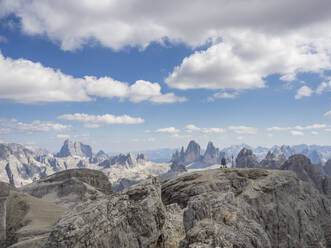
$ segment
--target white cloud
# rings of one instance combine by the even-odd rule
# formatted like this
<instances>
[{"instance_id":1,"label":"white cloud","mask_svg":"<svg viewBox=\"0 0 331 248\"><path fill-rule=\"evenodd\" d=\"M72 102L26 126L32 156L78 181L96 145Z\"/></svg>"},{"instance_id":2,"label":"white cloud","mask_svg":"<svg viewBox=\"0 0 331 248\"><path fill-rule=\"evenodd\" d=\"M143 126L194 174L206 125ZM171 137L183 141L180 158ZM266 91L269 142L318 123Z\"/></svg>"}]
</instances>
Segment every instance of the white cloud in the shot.
<instances>
[{"instance_id":1,"label":"white cloud","mask_svg":"<svg viewBox=\"0 0 331 248\"><path fill-rule=\"evenodd\" d=\"M324 117L331 118L331 110L327 112L324 114Z\"/></svg>"},{"instance_id":2,"label":"white cloud","mask_svg":"<svg viewBox=\"0 0 331 248\"><path fill-rule=\"evenodd\" d=\"M246 31L227 32L222 35L222 42L213 45L204 51L198 51L183 60L181 65L177 66L170 75L166 78L165 82L171 87L184 90L204 88L209 89L231 89L235 90L246 89L260 88L265 86L264 78L273 74L281 74L281 80L292 81L296 79L296 75L301 72L308 72L319 73L326 69L331 69L331 62L329 53L325 52L328 48L326 44L326 39L322 42L318 40L312 42L306 37L298 35L290 35L282 37L246 30Z\"/></svg>"},{"instance_id":3,"label":"white cloud","mask_svg":"<svg viewBox=\"0 0 331 248\"><path fill-rule=\"evenodd\" d=\"M48 121L44 121L36 120L30 123L21 122L16 120L17 119L0 119L0 129L5 130L6 130L8 134L9 132L13 131L30 132L52 132L50 131L59 132L66 131L71 129L71 126L58 123L56 123Z\"/></svg>"},{"instance_id":4,"label":"white cloud","mask_svg":"<svg viewBox=\"0 0 331 248\"><path fill-rule=\"evenodd\" d=\"M202 128L202 132L205 133L216 133L216 134L220 133L224 133L225 131L225 129L221 128Z\"/></svg>"},{"instance_id":5,"label":"white cloud","mask_svg":"<svg viewBox=\"0 0 331 248\"><path fill-rule=\"evenodd\" d=\"M152 137L151 138L141 139L136 138L131 140L131 141L136 143L139 142L155 142L156 139Z\"/></svg>"},{"instance_id":6,"label":"white cloud","mask_svg":"<svg viewBox=\"0 0 331 248\"><path fill-rule=\"evenodd\" d=\"M181 131L180 130L174 127L169 127L167 128L161 128L156 130L155 132L158 133L166 133L173 134L177 134Z\"/></svg>"},{"instance_id":7,"label":"white cloud","mask_svg":"<svg viewBox=\"0 0 331 248\"><path fill-rule=\"evenodd\" d=\"M295 99L301 99L303 97L308 97L312 95L313 94L313 90L310 87L306 86L302 86L297 92L295 96Z\"/></svg>"},{"instance_id":8,"label":"white cloud","mask_svg":"<svg viewBox=\"0 0 331 248\"><path fill-rule=\"evenodd\" d=\"M190 124L185 127L186 132L198 131L202 130L200 128L192 124Z\"/></svg>"},{"instance_id":9,"label":"white cloud","mask_svg":"<svg viewBox=\"0 0 331 248\"><path fill-rule=\"evenodd\" d=\"M267 128L267 131L283 131L291 129L290 127L283 127L273 126L275 127Z\"/></svg>"},{"instance_id":10,"label":"white cloud","mask_svg":"<svg viewBox=\"0 0 331 248\"><path fill-rule=\"evenodd\" d=\"M257 129L257 128L250 127L246 126L229 126L228 129L235 132L235 133L240 134L256 134L258 130Z\"/></svg>"},{"instance_id":11,"label":"white cloud","mask_svg":"<svg viewBox=\"0 0 331 248\"><path fill-rule=\"evenodd\" d=\"M304 127L300 126L296 126L295 128L300 130L307 129L305 130L317 129L321 129L326 128L327 125L325 124L314 124L310 125Z\"/></svg>"},{"instance_id":12,"label":"white cloud","mask_svg":"<svg viewBox=\"0 0 331 248\"><path fill-rule=\"evenodd\" d=\"M217 134L220 133L224 133L225 131L225 129L221 128L202 128L195 126L197 125L190 124L186 126L185 129L186 132L190 133L194 131L199 131L203 133L213 133Z\"/></svg>"},{"instance_id":13,"label":"white cloud","mask_svg":"<svg viewBox=\"0 0 331 248\"><path fill-rule=\"evenodd\" d=\"M172 93L165 94L161 93L161 87L158 83L154 83L142 80L136 81L133 85L115 80L110 77L104 77L98 78L91 76L86 76L83 78L75 78L62 72L25 59L19 59L15 60L10 58L6 58L0 53L0 74L2 75L0 79L0 99L6 99L24 103L48 102L67 101L91 101L93 97L118 98L122 100L127 99L133 102L149 101L155 103L167 103L182 102L187 100L186 98L177 96Z\"/></svg>"},{"instance_id":14,"label":"white cloud","mask_svg":"<svg viewBox=\"0 0 331 248\"><path fill-rule=\"evenodd\" d=\"M327 82L322 82L318 87L316 90L316 92L317 94L321 94L325 92L326 91L331 91L331 81Z\"/></svg>"},{"instance_id":15,"label":"white cloud","mask_svg":"<svg viewBox=\"0 0 331 248\"><path fill-rule=\"evenodd\" d=\"M311 134L314 135L318 135L319 133L315 131L312 131Z\"/></svg>"},{"instance_id":16,"label":"white cloud","mask_svg":"<svg viewBox=\"0 0 331 248\"><path fill-rule=\"evenodd\" d=\"M0 127L0 134L6 134L10 132L10 129L5 127Z\"/></svg>"},{"instance_id":17,"label":"white cloud","mask_svg":"<svg viewBox=\"0 0 331 248\"><path fill-rule=\"evenodd\" d=\"M297 125L293 127L280 127L276 126L269 128L267 128L267 131L280 131L297 130L307 130L322 129L327 127L327 125L325 124L314 124L306 126Z\"/></svg>"},{"instance_id":18,"label":"white cloud","mask_svg":"<svg viewBox=\"0 0 331 248\"><path fill-rule=\"evenodd\" d=\"M67 114L59 116L56 118L60 119L72 121L75 121L83 123L86 128L97 128L103 125L122 124L137 124L144 123L144 119L137 117L139 118L132 117L127 115L117 116L109 114L101 115L90 115L82 113L77 113L73 114Z\"/></svg>"},{"instance_id":19,"label":"white cloud","mask_svg":"<svg viewBox=\"0 0 331 248\"><path fill-rule=\"evenodd\" d=\"M239 136L235 139L239 140L243 140L245 138L243 136Z\"/></svg>"},{"instance_id":20,"label":"white cloud","mask_svg":"<svg viewBox=\"0 0 331 248\"><path fill-rule=\"evenodd\" d=\"M304 136L304 133L300 131L293 130L289 131L291 132L292 136Z\"/></svg>"},{"instance_id":21,"label":"white cloud","mask_svg":"<svg viewBox=\"0 0 331 248\"><path fill-rule=\"evenodd\" d=\"M59 134L55 136L57 137L55 138L60 139L70 139L70 135L64 134Z\"/></svg>"},{"instance_id":22,"label":"white cloud","mask_svg":"<svg viewBox=\"0 0 331 248\"><path fill-rule=\"evenodd\" d=\"M325 70L331 69L330 51L331 51L329 27L331 23L331 17L329 13L331 2L323 0L291 0L268 1L262 0L230 1L226 0L212 1L195 1L183 0L179 2L174 0L165 1L131 0L126 1L110 0L94 1L90 0L78 1L59 0L55 1L26 0L1 0L0 5L0 18L12 14L16 15L21 23L21 30L27 35L44 35L66 50L74 50L90 43L98 42L103 46L117 50L129 46L144 48L154 41L163 43L166 38L172 44L182 43L195 47L205 44L212 44L207 50L197 52L186 58L173 71L166 80L167 84L173 88L184 89L204 88L211 89L249 89L265 87L264 79L269 75L279 74L284 81L294 81L298 73L305 72L319 73ZM157 103L179 102L187 99L180 97L176 97L172 93L158 94L155 86L148 89L151 95L140 94L127 96L125 87L120 87L106 92L91 88L89 92L81 91L75 101L88 100L90 96L117 97L138 101L144 99ZM47 86L45 98L38 95L38 101L72 101L72 88L68 92L56 87L51 90ZM15 97L15 101L36 101L35 91L31 90L22 97ZM220 93L219 97L235 97L230 93ZM78 84L68 84L70 89ZM6 99L14 97L6 94ZM97 88L104 88L101 84Z\"/></svg>"},{"instance_id":23,"label":"white cloud","mask_svg":"<svg viewBox=\"0 0 331 248\"><path fill-rule=\"evenodd\" d=\"M234 99L238 96L238 92L217 92L219 93L215 93L213 96L214 98L229 99Z\"/></svg>"},{"instance_id":24,"label":"white cloud","mask_svg":"<svg viewBox=\"0 0 331 248\"><path fill-rule=\"evenodd\" d=\"M325 129L326 132L331 132L331 128L327 128L329 129Z\"/></svg>"},{"instance_id":25,"label":"white cloud","mask_svg":"<svg viewBox=\"0 0 331 248\"><path fill-rule=\"evenodd\" d=\"M126 46L137 46L144 47L153 41L162 42L165 36L172 42L183 42L192 46L198 46L209 40L216 40L224 30L253 30L257 32L262 32L276 34L284 34L293 33L297 30L320 34L316 26L328 26L330 19L329 11L331 7L329 1L321 0L291 0L267 1L261 0L229 1L225 0L196 2L185 0L179 2L174 0L165 1L131 0L126 1L114 0L103 0L98 1L86 0L82 1L76 0L69 1L65 0L49 1L32 0L28 1L22 0L15 1L9 0L1 0L0 5L0 16L5 16L9 14L15 14L21 20L22 32L31 35L45 35L55 42L60 43L62 49L67 50L77 49L91 41L98 41L104 46L119 49Z\"/></svg>"}]
</instances>

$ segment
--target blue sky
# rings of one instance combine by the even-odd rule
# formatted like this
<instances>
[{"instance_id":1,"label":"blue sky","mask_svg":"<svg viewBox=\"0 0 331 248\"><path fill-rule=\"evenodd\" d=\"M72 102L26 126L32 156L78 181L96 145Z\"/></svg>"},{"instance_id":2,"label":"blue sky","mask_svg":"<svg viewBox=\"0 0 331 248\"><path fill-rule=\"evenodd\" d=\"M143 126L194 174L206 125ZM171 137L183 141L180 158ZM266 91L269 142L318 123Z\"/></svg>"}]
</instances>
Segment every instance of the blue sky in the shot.
<instances>
[{"instance_id":1,"label":"blue sky","mask_svg":"<svg viewBox=\"0 0 331 248\"><path fill-rule=\"evenodd\" d=\"M331 125L331 38L328 30L331 26L331 19L328 15L331 5L323 1L295 1L299 6L284 0L274 3L259 1L230 3L226 1L204 1L204 4L184 0L164 2L137 1L131 0L124 3L116 0L90 1L47 1L5 0L0 3L0 135L1 142L14 142L44 147L52 151L58 150L64 139L69 137L92 145L94 149L103 149L108 152L121 152L182 146L192 138L204 145L211 139L219 147L242 143L254 146L271 146L275 144L315 144L330 145Z\"/></svg>"}]
</instances>

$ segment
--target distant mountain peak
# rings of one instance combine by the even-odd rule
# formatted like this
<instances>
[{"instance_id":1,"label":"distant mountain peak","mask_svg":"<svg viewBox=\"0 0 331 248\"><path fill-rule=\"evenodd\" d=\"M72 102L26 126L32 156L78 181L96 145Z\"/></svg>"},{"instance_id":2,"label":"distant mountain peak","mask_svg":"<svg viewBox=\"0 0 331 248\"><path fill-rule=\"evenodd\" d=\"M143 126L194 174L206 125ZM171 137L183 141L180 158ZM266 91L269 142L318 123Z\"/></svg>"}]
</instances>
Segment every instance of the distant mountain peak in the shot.
<instances>
[{"instance_id":1,"label":"distant mountain peak","mask_svg":"<svg viewBox=\"0 0 331 248\"><path fill-rule=\"evenodd\" d=\"M72 156L87 157L91 158L93 154L92 152L92 148L88 145L83 144L83 143L66 139L64 142L63 146L61 148L60 152L56 154L56 157L65 157Z\"/></svg>"}]
</instances>

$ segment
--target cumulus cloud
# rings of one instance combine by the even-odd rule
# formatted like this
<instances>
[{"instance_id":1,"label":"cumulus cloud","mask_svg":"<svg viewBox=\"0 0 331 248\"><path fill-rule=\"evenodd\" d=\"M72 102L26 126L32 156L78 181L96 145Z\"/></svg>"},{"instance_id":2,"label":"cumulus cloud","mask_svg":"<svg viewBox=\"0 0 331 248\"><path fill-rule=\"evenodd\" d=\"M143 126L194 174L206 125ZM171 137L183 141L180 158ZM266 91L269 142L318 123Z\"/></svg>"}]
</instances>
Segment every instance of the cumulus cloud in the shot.
<instances>
[{"instance_id":1,"label":"cumulus cloud","mask_svg":"<svg viewBox=\"0 0 331 248\"><path fill-rule=\"evenodd\" d=\"M122 124L136 124L145 123L144 119L140 118L132 117L127 115L117 116L109 114L99 115L90 115L82 113L77 113L73 114L67 114L56 117L59 119L84 123L85 128L97 128L103 125Z\"/></svg>"},{"instance_id":2,"label":"cumulus cloud","mask_svg":"<svg viewBox=\"0 0 331 248\"><path fill-rule=\"evenodd\" d=\"M229 126L228 129L238 134L256 134L258 130L257 129L257 128L250 127L246 126Z\"/></svg>"},{"instance_id":3,"label":"cumulus cloud","mask_svg":"<svg viewBox=\"0 0 331 248\"><path fill-rule=\"evenodd\" d=\"M131 0L126 1L112 0L93 1L89 0L81 1L77 0L69 1L64 0L50 1L32 0L28 1L22 0L1 0L0 5L0 16L5 16L13 14L20 18L22 32L31 35L45 35L55 42L60 44L62 49L67 50L77 49L92 40L100 42L103 46L118 49L128 46L139 46L143 48L153 41L161 42L166 37L172 42L183 42L191 46L198 46L208 41L217 39L224 30L254 30L258 32L285 34L300 30L306 30L317 33L315 26L327 26L330 20L329 10L331 6L330 1L320 0L313 1L307 0L295 0L291 1L283 0L275 1L253 0L227 1L227 0L195 2L187 0L178 1L172 0L167 1Z\"/></svg>"},{"instance_id":4,"label":"cumulus cloud","mask_svg":"<svg viewBox=\"0 0 331 248\"><path fill-rule=\"evenodd\" d=\"M321 94L327 91L331 91L331 81L327 81L329 82L322 82L318 87L316 90L317 95L318 94Z\"/></svg>"},{"instance_id":5,"label":"cumulus cloud","mask_svg":"<svg viewBox=\"0 0 331 248\"><path fill-rule=\"evenodd\" d=\"M331 62L329 53L325 52L329 49L326 45L327 38L322 42L317 40L314 42L309 40L305 37L291 35L283 37L250 31L234 32L224 33L222 37L222 42L213 45L204 51L197 51L182 61L164 81L171 87L184 90L204 88L209 89L231 89L235 90L246 89L261 88L265 86L264 78L273 74L280 74L283 81L292 81L296 79L296 75L301 72L308 72L319 73L326 69L331 69ZM221 94L220 96L230 96Z\"/></svg>"},{"instance_id":6,"label":"cumulus cloud","mask_svg":"<svg viewBox=\"0 0 331 248\"><path fill-rule=\"evenodd\" d=\"M181 89L249 89L265 87L264 79L270 75L279 74L284 81L294 81L298 73L305 72L319 73L325 70L331 69L330 51L331 51L329 27L331 23L331 17L329 13L331 2L323 0L288 0L270 1L261 0L231 1L226 0L212 1L195 1L183 0L179 2L174 0L165 1L131 0L126 1L114 0L93 1L89 0L80 1L76 0L70 1L62 0L52 1L30 0L1 0L0 5L0 18L13 14L17 16L21 23L21 30L27 35L44 35L66 50L74 50L97 40L101 45L117 50L127 46L144 48L154 41L162 43L165 39L174 44L184 43L194 48L204 44L212 44L206 51L198 51L183 60L164 81L171 87ZM132 89L136 94L129 96L125 95L125 87L116 84L117 88L109 92L104 92L102 84L95 88L89 87L90 92L81 91L79 97L83 99L89 99L91 93L114 97L121 97L136 101L148 100L157 103L180 102L186 99L169 93L159 95L156 86L144 85L151 94L147 96ZM51 91L45 90L49 99L72 99L67 91L58 93L56 88ZM219 97L234 98L233 94L219 93ZM307 91L303 95L297 94L298 99L307 95ZM111 96L113 91L120 95Z\"/></svg>"},{"instance_id":7,"label":"cumulus cloud","mask_svg":"<svg viewBox=\"0 0 331 248\"><path fill-rule=\"evenodd\" d=\"M190 133L194 131L199 131L203 133L213 133L217 134L220 133L224 133L225 131L225 129L221 128L201 128L196 126L192 124L190 124L185 127L185 131Z\"/></svg>"},{"instance_id":8,"label":"cumulus cloud","mask_svg":"<svg viewBox=\"0 0 331 248\"><path fill-rule=\"evenodd\" d=\"M311 134L313 135L317 135L320 134L316 131L312 131Z\"/></svg>"},{"instance_id":9,"label":"cumulus cloud","mask_svg":"<svg viewBox=\"0 0 331 248\"><path fill-rule=\"evenodd\" d=\"M218 92L213 95L214 98L229 99L233 99L237 97L238 96L238 92Z\"/></svg>"},{"instance_id":10,"label":"cumulus cloud","mask_svg":"<svg viewBox=\"0 0 331 248\"><path fill-rule=\"evenodd\" d=\"M292 130L291 131L292 136L304 136L304 133L300 131Z\"/></svg>"},{"instance_id":11,"label":"cumulus cloud","mask_svg":"<svg viewBox=\"0 0 331 248\"><path fill-rule=\"evenodd\" d=\"M267 128L267 131L280 131L289 130L292 128L288 127L283 127L273 126L275 127Z\"/></svg>"},{"instance_id":12,"label":"cumulus cloud","mask_svg":"<svg viewBox=\"0 0 331 248\"><path fill-rule=\"evenodd\" d=\"M190 124L185 127L186 132L200 131L202 129L192 124Z\"/></svg>"},{"instance_id":13,"label":"cumulus cloud","mask_svg":"<svg viewBox=\"0 0 331 248\"><path fill-rule=\"evenodd\" d=\"M164 133L173 134L177 134L181 131L180 130L174 127L168 127L166 128L161 128L156 130L155 132L158 133Z\"/></svg>"},{"instance_id":14,"label":"cumulus cloud","mask_svg":"<svg viewBox=\"0 0 331 248\"><path fill-rule=\"evenodd\" d=\"M267 128L267 131L271 131L269 132L276 131L281 131L302 130L310 130L323 129L327 127L327 125L325 124L311 124L313 125L301 126L303 125L298 125L291 127L280 127L276 126L269 128Z\"/></svg>"},{"instance_id":15,"label":"cumulus cloud","mask_svg":"<svg viewBox=\"0 0 331 248\"><path fill-rule=\"evenodd\" d=\"M83 78L75 78L62 72L25 59L19 59L15 60L10 58L6 58L0 53L0 74L2 75L0 79L0 99L6 99L24 103L48 102L67 101L90 101L93 97L118 98L122 100L127 99L133 102L149 101L155 103L167 103L182 102L187 100L186 98L177 96L172 93L165 94L161 93L161 86L157 83L153 83L148 81L140 80L131 85L127 83L115 80L110 77L104 77L98 78L91 76L86 76Z\"/></svg>"},{"instance_id":16,"label":"cumulus cloud","mask_svg":"<svg viewBox=\"0 0 331 248\"><path fill-rule=\"evenodd\" d=\"M303 97L308 97L312 95L313 94L313 90L310 87L306 86L302 86L297 92L295 96L295 99L301 99Z\"/></svg>"},{"instance_id":17,"label":"cumulus cloud","mask_svg":"<svg viewBox=\"0 0 331 248\"><path fill-rule=\"evenodd\" d=\"M327 112L324 114L324 117L331 118L331 110Z\"/></svg>"},{"instance_id":18,"label":"cumulus cloud","mask_svg":"<svg viewBox=\"0 0 331 248\"><path fill-rule=\"evenodd\" d=\"M57 134L56 137L58 139L70 139L70 135L64 134Z\"/></svg>"},{"instance_id":19,"label":"cumulus cloud","mask_svg":"<svg viewBox=\"0 0 331 248\"><path fill-rule=\"evenodd\" d=\"M6 130L7 132L8 133L12 131L31 132L50 132L52 131L57 132L61 132L66 131L71 129L71 125L65 125L48 121L44 121L36 120L32 122L28 123L24 122L21 122L15 119L0 119L0 130Z\"/></svg>"},{"instance_id":20,"label":"cumulus cloud","mask_svg":"<svg viewBox=\"0 0 331 248\"><path fill-rule=\"evenodd\" d=\"M313 125L303 126L298 125L294 127L294 129L301 130L305 130L318 129L322 129L327 127L327 125L325 124L311 124Z\"/></svg>"}]
</instances>

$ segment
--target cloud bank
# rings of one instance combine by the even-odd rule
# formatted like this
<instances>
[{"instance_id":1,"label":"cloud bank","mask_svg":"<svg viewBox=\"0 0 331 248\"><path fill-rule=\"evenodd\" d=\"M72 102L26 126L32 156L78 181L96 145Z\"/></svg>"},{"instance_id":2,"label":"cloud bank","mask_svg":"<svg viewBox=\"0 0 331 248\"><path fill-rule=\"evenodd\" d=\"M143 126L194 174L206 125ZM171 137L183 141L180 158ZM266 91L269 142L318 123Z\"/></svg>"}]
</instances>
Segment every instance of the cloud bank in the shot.
<instances>
[{"instance_id":1,"label":"cloud bank","mask_svg":"<svg viewBox=\"0 0 331 248\"><path fill-rule=\"evenodd\" d=\"M161 94L161 86L157 83L153 83L148 81L140 80L131 85L127 83L118 81L110 77L104 77L98 78L91 76L86 76L82 78L77 78L63 73L59 70L43 66L42 64L33 62L25 59L18 59L16 60L3 56L0 51L0 99L12 100L16 102L25 103L52 102L75 102L90 101L97 97L110 98L108 99L117 98L123 100L128 100L132 102L138 102L147 101L158 104L180 102L186 101L186 97L179 97L171 93Z\"/></svg>"},{"instance_id":2,"label":"cloud bank","mask_svg":"<svg viewBox=\"0 0 331 248\"><path fill-rule=\"evenodd\" d=\"M124 124L140 124L145 122L145 120L139 117L132 117L127 115L117 116L109 114L101 115L90 115L82 113L77 113L73 114L67 114L56 117L59 119L84 123L85 128L98 128L103 125Z\"/></svg>"}]
</instances>

